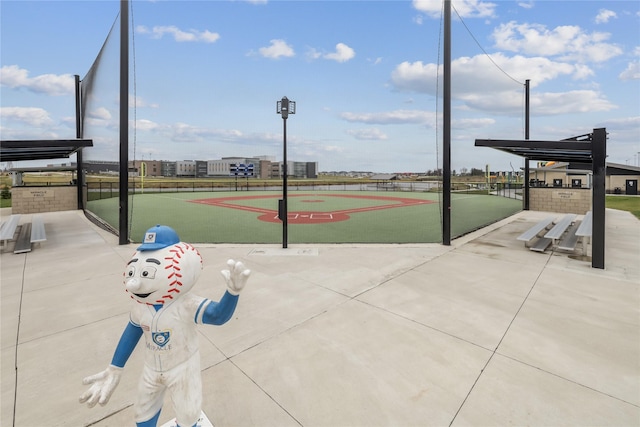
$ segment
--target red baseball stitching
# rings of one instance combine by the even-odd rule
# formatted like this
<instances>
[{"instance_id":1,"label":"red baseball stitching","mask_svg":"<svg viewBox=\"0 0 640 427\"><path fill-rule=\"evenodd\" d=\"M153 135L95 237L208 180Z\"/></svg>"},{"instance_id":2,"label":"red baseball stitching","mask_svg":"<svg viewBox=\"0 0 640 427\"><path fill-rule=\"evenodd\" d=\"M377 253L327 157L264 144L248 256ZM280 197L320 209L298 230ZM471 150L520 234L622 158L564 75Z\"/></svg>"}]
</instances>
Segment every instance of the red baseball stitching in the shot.
<instances>
[{"instance_id":1,"label":"red baseball stitching","mask_svg":"<svg viewBox=\"0 0 640 427\"><path fill-rule=\"evenodd\" d=\"M170 257L165 257L165 260L169 262L165 267L165 270L170 270L167 279L175 279L169 283L169 288L166 294L156 301L155 303L164 304L166 299L173 299L171 292L180 293L179 287L184 285L180 280L183 276L181 273L182 268L180 264L182 259L182 255L187 253L185 251L194 251L200 259L200 263L202 266L202 259L196 248L189 244L181 242L175 245L168 251L174 255Z\"/></svg>"}]
</instances>

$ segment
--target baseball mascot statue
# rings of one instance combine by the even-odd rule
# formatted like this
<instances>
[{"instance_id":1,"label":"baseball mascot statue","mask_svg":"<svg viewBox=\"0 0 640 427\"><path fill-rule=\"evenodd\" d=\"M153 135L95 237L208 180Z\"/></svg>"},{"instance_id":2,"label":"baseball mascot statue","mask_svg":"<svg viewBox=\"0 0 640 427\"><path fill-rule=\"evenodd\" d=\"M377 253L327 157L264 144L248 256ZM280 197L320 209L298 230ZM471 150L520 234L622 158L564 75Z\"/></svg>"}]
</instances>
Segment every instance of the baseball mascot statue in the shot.
<instances>
[{"instance_id":1,"label":"baseball mascot statue","mask_svg":"<svg viewBox=\"0 0 640 427\"><path fill-rule=\"evenodd\" d=\"M124 284L127 292L134 301L130 314L130 320L121 337L110 365L100 373L84 378L83 383L91 386L80 398L80 404L85 402L92 408L97 402L105 406L117 386L124 366L140 339L144 334L144 368L139 382L135 412L136 425L140 427L156 427L164 399L165 391L169 391L176 415L176 423L181 427L196 426L201 413L202 391L200 360L196 324L222 325L228 321L235 311L239 294L244 287L251 272L240 262L228 260L226 269L221 272L227 284L227 290L219 302L212 301L189 292L197 280L202 270L202 260L198 251L191 245L180 241L176 232L168 226L157 225L146 231L144 240L128 263L124 275Z\"/></svg>"}]
</instances>

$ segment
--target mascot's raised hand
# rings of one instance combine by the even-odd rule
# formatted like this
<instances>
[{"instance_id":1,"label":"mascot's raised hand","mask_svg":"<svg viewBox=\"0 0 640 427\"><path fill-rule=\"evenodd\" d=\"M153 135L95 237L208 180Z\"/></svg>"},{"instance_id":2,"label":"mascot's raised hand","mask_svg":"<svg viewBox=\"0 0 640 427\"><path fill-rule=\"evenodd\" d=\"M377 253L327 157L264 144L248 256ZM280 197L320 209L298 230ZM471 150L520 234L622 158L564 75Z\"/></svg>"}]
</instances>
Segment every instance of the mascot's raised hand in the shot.
<instances>
[{"instance_id":1,"label":"mascot's raised hand","mask_svg":"<svg viewBox=\"0 0 640 427\"><path fill-rule=\"evenodd\" d=\"M251 273L250 269L246 269L243 263L239 261L237 262L230 258L227 263L229 269L222 270L221 273L225 279L227 286L229 292L234 295L239 295L246 283Z\"/></svg>"},{"instance_id":2,"label":"mascot's raised hand","mask_svg":"<svg viewBox=\"0 0 640 427\"><path fill-rule=\"evenodd\" d=\"M189 244L181 242L176 232L167 226L158 225L148 230L141 245L128 263L124 276L125 289L133 300L130 318L117 346L110 365L102 372L85 378L83 383L91 387L79 398L80 402L92 407L97 403L105 406L119 382L122 370L141 337L145 337L145 359L143 371L139 384L137 400L134 407L136 424L140 427L153 427L157 425L166 392L170 393L176 416L176 423L182 427L194 426L200 417L202 402L202 389L196 324L222 325L232 317L238 302L239 294L244 288L251 273L242 262L228 260L226 269L221 272L227 285L227 290L218 303L189 292L198 279L202 269L202 259L196 248Z\"/></svg>"}]
</instances>

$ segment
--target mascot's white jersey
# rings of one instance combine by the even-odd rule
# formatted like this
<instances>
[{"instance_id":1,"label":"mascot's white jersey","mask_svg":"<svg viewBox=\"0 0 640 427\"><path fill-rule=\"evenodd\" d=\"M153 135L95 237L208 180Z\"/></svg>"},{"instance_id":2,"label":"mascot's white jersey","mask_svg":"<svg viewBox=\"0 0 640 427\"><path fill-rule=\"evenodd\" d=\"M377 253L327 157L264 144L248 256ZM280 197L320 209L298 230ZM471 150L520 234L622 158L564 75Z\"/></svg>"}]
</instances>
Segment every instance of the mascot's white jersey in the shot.
<instances>
[{"instance_id":1,"label":"mascot's white jersey","mask_svg":"<svg viewBox=\"0 0 640 427\"><path fill-rule=\"evenodd\" d=\"M145 364L150 368L158 372L165 372L186 361L198 351L198 343L197 330L194 323L202 324L202 315L210 301L202 297L188 293L176 299L166 303L158 310L153 306L135 302L130 315L130 320L133 325L141 328L145 339Z\"/></svg>"}]
</instances>

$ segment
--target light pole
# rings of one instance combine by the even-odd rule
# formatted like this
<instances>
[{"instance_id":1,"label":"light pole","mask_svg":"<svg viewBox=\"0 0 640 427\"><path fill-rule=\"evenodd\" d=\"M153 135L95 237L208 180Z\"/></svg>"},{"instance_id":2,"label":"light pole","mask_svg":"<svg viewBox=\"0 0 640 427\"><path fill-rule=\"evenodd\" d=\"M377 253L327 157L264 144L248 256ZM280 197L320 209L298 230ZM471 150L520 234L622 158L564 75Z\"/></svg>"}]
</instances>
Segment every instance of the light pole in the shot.
<instances>
[{"instance_id":1,"label":"light pole","mask_svg":"<svg viewBox=\"0 0 640 427\"><path fill-rule=\"evenodd\" d=\"M295 114L295 108L296 104L295 101L291 101L285 96L279 101L277 101L277 113L281 115L283 120L283 199L279 201L278 214L283 224L283 243L282 241L283 248L287 248L288 244L287 230L288 224L287 193L287 160L286 137L287 139L286 122L289 114Z\"/></svg>"}]
</instances>

